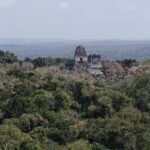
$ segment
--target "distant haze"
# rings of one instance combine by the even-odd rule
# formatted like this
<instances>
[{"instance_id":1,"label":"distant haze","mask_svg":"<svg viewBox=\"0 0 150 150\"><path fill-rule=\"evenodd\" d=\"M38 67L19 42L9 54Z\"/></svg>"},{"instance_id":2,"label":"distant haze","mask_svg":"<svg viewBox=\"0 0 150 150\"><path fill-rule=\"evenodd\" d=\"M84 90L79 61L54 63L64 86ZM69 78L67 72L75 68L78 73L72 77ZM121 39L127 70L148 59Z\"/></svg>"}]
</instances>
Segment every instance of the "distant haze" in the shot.
<instances>
[{"instance_id":1,"label":"distant haze","mask_svg":"<svg viewBox=\"0 0 150 150\"><path fill-rule=\"evenodd\" d=\"M115 60L132 59L136 59L140 60L143 59L150 58L150 41L134 41L110 40L92 41L88 40L84 41L82 40L78 41L68 40L42 40L38 39L38 40L34 39L30 40L12 40L8 39L10 40L0 40L0 49L5 51L8 50L14 52L19 58L23 59L26 57L33 57L31 58L40 57L60 57L73 58L75 49L77 45L82 44L86 49L88 54L92 54L97 53L101 54L103 59L108 60Z\"/></svg>"},{"instance_id":2,"label":"distant haze","mask_svg":"<svg viewBox=\"0 0 150 150\"><path fill-rule=\"evenodd\" d=\"M39 39L47 39L51 38L58 39L91 39L95 40L110 39L128 39L126 40L135 39L150 39L150 0L0 0L0 39L12 39L16 38Z\"/></svg>"}]
</instances>

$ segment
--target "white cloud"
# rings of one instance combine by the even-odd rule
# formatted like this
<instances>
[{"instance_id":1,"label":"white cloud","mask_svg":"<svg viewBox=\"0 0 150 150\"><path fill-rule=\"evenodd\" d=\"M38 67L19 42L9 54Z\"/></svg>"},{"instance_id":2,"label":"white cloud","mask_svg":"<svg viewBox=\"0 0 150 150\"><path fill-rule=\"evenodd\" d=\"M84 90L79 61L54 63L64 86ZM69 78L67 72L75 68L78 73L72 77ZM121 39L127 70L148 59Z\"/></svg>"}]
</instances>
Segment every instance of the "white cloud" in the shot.
<instances>
[{"instance_id":1,"label":"white cloud","mask_svg":"<svg viewBox=\"0 0 150 150\"><path fill-rule=\"evenodd\" d=\"M16 2L16 0L0 0L0 7L9 7L13 6Z\"/></svg>"},{"instance_id":2,"label":"white cloud","mask_svg":"<svg viewBox=\"0 0 150 150\"><path fill-rule=\"evenodd\" d=\"M117 1L118 7L122 9L124 11L136 11L137 10L139 5L138 4L139 1L137 0L120 0L122 1L118 0Z\"/></svg>"},{"instance_id":3,"label":"white cloud","mask_svg":"<svg viewBox=\"0 0 150 150\"><path fill-rule=\"evenodd\" d=\"M59 9L63 10L67 10L69 7L69 3L65 1L63 1L59 3Z\"/></svg>"}]
</instances>

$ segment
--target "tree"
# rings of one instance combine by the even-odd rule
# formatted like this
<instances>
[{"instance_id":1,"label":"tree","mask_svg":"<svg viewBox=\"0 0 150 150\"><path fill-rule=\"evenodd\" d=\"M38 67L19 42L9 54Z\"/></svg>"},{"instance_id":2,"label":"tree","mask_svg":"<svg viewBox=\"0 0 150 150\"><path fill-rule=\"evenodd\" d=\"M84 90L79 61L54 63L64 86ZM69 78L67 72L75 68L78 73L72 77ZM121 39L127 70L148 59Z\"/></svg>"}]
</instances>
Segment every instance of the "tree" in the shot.
<instances>
[{"instance_id":1,"label":"tree","mask_svg":"<svg viewBox=\"0 0 150 150\"><path fill-rule=\"evenodd\" d=\"M87 126L85 126L83 131L85 131L81 133L82 137L86 138L90 141L92 142L96 142L102 144L110 149L117 149L128 150L132 149L134 150L138 149L137 140L137 136L135 133L136 128L133 127L135 126L131 123L127 121L125 121L119 118L115 118L111 119L95 119L97 120L92 119L88 122Z\"/></svg>"},{"instance_id":2,"label":"tree","mask_svg":"<svg viewBox=\"0 0 150 150\"><path fill-rule=\"evenodd\" d=\"M138 110L135 108L130 106L130 107L123 108L120 112L119 115L125 120L129 121L130 122L137 123L141 122L142 118L142 113Z\"/></svg>"},{"instance_id":3,"label":"tree","mask_svg":"<svg viewBox=\"0 0 150 150\"><path fill-rule=\"evenodd\" d=\"M66 150L92 150L92 146L90 145L88 141L84 140L80 139L82 140L78 140L74 142L67 145Z\"/></svg>"},{"instance_id":4,"label":"tree","mask_svg":"<svg viewBox=\"0 0 150 150\"><path fill-rule=\"evenodd\" d=\"M136 61L135 59L124 59L123 61L119 61L117 62L121 63L124 68L129 68L133 66L134 63L135 65Z\"/></svg>"},{"instance_id":5,"label":"tree","mask_svg":"<svg viewBox=\"0 0 150 150\"><path fill-rule=\"evenodd\" d=\"M59 90L55 92L54 95L55 103L55 107L57 111L61 109L64 109L71 106L73 104L73 100L70 95L68 95L65 91L61 90L62 91Z\"/></svg>"},{"instance_id":6,"label":"tree","mask_svg":"<svg viewBox=\"0 0 150 150\"><path fill-rule=\"evenodd\" d=\"M43 117L38 114L33 115L31 114L23 114L19 119L20 123L19 124L20 127L23 132L27 132L27 133L31 131L36 127L42 126L45 127L43 126L48 126L48 121L43 118Z\"/></svg>"},{"instance_id":7,"label":"tree","mask_svg":"<svg viewBox=\"0 0 150 150\"><path fill-rule=\"evenodd\" d=\"M15 54L8 51L4 51L6 52L0 50L0 63L13 63L17 61L17 56Z\"/></svg>"},{"instance_id":8,"label":"tree","mask_svg":"<svg viewBox=\"0 0 150 150\"><path fill-rule=\"evenodd\" d=\"M120 110L125 107L128 106L130 106L131 105L133 100L132 99L127 97L126 95L119 93L114 93L112 97L113 101L112 99L112 104L114 108L116 111Z\"/></svg>"},{"instance_id":9,"label":"tree","mask_svg":"<svg viewBox=\"0 0 150 150\"><path fill-rule=\"evenodd\" d=\"M116 90L122 91L121 92L126 94L127 96L132 98L133 100L134 98L134 103L135 107L136 107L140 110L145 112L149 112L150 95L149 88L150 90L150 74L148 73L143 73L143 74L136 76L128 78L117 84L118 85L113 88Z\"/></svg>"},{"instance_id":10,"label":"tree","mask_svg":"<svg viewBox=\"0 0 150 150\"><path fill-rule=\"evenodd\" d=\"M34 103L37 110L37 112L44 113L42 112L47 111L54 110L55 106L54 99L52 96L48 96L48 94L46 97L46 94L39 94L35 96L34 99Z\"/></svg>"}]
</instances>

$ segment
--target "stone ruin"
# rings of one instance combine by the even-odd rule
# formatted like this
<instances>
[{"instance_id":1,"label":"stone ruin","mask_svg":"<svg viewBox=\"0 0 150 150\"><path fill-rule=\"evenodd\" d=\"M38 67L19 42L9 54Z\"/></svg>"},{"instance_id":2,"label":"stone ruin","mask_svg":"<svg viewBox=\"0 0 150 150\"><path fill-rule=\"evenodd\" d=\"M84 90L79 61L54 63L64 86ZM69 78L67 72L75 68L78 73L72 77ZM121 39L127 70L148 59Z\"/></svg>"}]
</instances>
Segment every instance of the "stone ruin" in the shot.
<instances>
[{"instance_id":1,"label":"stone ruin","mask_svg":"<svg viewBox=\"0 0 150 150\"><path fill-rule=\"evenodd\" d=\"M75 63L74 69L77 70L84 70L88 72L90 74L96 76L104 75L103 68L103 64L102 59L100 54L87 55L87 54L85 49L86 48L81 45L77 46L76 48L74 57Z\"/></svg>"}]
</instances>

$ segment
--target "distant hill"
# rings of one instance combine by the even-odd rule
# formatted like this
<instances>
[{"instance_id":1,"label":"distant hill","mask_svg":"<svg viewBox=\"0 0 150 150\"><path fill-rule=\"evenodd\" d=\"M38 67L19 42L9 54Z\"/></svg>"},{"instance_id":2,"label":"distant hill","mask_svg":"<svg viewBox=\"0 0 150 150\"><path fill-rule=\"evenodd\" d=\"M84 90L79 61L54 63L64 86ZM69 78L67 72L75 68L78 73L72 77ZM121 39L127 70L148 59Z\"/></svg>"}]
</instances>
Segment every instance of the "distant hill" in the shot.
<instances>
[{"instance_id":1,"label":"distant hill","mask_svg":"<svg viewBox=\"0 0 150 150\"><path fill-rule=\"evenodd\" d=\"M24 39L20 40L14 40L8 39L10 40L0 40L0 49L3 50L8 50L13 52L17 54L18 57L22 59L26 57L32 57L32 58L45 56L56 57L63 57L72 58L74 54L75 47L79 44L81 44L85 46L87 50L88 53L101 53L101 54L105 60L114 60L131 59L135 59L142 60L140 59L150 58L150 41L128 41L118 40L114 41L108 40L109 41L103 40L104 41L81 40L77 41L67 40L47 40L49 39L41 40L33 40L35 39L28 40Z\"/></svg>"}]
</instances>

